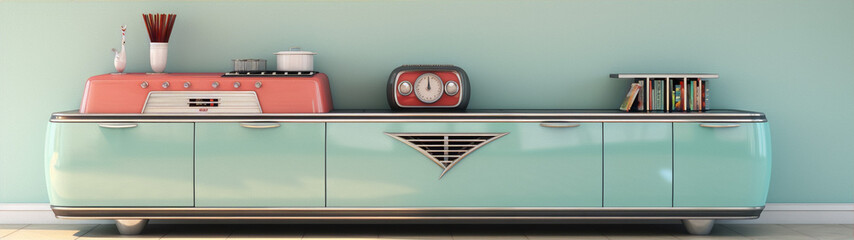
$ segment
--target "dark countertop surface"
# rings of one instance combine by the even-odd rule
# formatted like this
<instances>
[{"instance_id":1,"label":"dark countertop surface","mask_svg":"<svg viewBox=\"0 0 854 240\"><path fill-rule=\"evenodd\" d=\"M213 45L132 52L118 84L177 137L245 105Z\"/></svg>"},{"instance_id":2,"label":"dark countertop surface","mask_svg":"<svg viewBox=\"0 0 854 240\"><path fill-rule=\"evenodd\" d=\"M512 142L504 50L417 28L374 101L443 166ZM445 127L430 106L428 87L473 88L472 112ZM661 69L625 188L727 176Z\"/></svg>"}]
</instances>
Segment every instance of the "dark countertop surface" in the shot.
<instances>
[{"instance_id":1,"label":"dark countertop surface","mask_svg":"<svg viewBox=\"0 0 854 240\"><path fill-rule=\"evenodd\" d=\"M53 113L50 122L537 122L552 121L575 122L767 122L764 113L739 110L713 110L698 112L663 112L659 111L643 112L625 112L617 110L597 109L531 109L527 110L499 109L495 110L487 109L475 109L451 112L445 111L395 112L385 109L369 109L365 110L335 110L329 113L275 113L253 114L225 114L215 113L193 114L81 114L76 110Z\"/></svg>"}]
</instances>

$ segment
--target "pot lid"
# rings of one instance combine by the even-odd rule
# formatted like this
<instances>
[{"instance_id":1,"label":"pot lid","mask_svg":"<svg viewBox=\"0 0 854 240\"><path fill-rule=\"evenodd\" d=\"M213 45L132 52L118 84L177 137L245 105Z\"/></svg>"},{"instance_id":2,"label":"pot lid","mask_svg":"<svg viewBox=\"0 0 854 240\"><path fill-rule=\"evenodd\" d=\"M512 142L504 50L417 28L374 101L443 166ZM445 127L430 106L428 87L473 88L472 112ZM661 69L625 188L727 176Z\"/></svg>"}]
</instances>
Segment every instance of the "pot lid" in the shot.
<instances>
[{"instance_id":1,"label":"pot lid","mask_svg":"<svg viewBox=\"0 0 854 240\"><path fill-rule=\"evenodd\" d=\"M292 47L288 50L276 52L275 55L315 55L318 54L313 52L307 51L302 51L301 48L297 47Z\"/></svg>"}]
</instances>

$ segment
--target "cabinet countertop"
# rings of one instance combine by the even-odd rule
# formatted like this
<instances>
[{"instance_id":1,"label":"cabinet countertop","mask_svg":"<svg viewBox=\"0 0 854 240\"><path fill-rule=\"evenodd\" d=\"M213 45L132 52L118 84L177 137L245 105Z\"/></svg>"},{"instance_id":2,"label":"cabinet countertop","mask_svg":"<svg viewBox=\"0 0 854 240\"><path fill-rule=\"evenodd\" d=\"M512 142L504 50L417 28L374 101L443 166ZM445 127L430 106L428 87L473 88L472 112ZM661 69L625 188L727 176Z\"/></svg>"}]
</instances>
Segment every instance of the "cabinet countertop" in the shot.
<instances>
[{"instance_id":1,"label":"cabinet countertop","mask_svg":"<svg viewBox=\"0 0 854 240\"><path fill-rule=\"evenodd\" d=\"M254 114L82 114L76 110L53 113L49 121L58 123L87 122L109 122L113 123L122 122L545 122L549 121L572 122L745 122L767 122L764 113L739 110L713 110L698 112L626 112L615 110L575 109L523 110L471 110L455 112L396 112L381 110L337 110L327 113L276 113Z\"/></svg>"}]
</instances>

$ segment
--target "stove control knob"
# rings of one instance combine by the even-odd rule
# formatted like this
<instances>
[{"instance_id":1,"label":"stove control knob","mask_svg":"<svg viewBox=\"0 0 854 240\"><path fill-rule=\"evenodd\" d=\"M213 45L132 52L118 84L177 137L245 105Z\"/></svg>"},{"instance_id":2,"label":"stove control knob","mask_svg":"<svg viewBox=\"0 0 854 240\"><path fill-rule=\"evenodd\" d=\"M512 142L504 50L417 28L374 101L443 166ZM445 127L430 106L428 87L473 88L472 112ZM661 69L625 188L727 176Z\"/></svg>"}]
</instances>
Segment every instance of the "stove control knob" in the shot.
<instances>
[{"instance_id":1,"label":"stove control knob","mask_svg":"<svg viewBox=\"0 0 854 240\"><path fill-rule=\"evenodd\" d=\"M214 82L210 85L214 88L218 88L219 84L220 86L219 82Z\"/></svg>"},{"instance_id":2,"label":"stove control knob","mask_svg":"<svg viewBox=\"0 0 854 240\"><path fill-rule=\"evenodd\" d=\"M456 95L459 91L459 87L457 83L452 81L448 81L450 82L447 82L445 87L445 91L447 95L452 96Z\"/></svg>"},{"instance_id":3,"label":"stove control knob","mask_svg":"<svg viewBox=\"0 0 854 240\"><path fill-rule=\"evenodd\" d=\"M149 84L148 82L144 82L140 84L141 88L146 88L150 85Z\"/></svg>"},{"instance_id":4,"label":"stove control knob","mask_svg":"<svg viewBox=\"0 0 854 240\"><path fill-rule=\"evenodd\" d=\"M190 82L186 82L183 84L184 88L188 88L192 85L191 84Z\"/></svg>"},{"instance_id":5,"label":"stove control knob","mask_svg":"<svg viewBox=\"0 0 854 240\"><path fill-rule=\"evenodd\" d=\"M235 87L233 88L239 88L241 84L239 83L241 82L234 82L233 86Z\"/></svg>"},{"instance_id":6,"label":"stove control knob","mask_svg":"<svg viewBox=\"0 0 854 240\"><path fill-rule=\"evenodd\" d=\"M412 87L411 83L407 81L404 81L399 84L398 89L399 94L403 96L408 96L412 91Z\"/></svg>"},{"instance_id":7,"label":"stove control knob","mask_svg":"<svg viewBox=\"0 0 854 240\"><path fill-rule=\"evenodd\" d=\"M163 87L161 88L168 88L170 84L169 84L168 80L167 82L163 82L161 86Z\"/></svg>"},{"instance_id":8,"label":"stove control knob","mask_svg":"<svg viewBox=\"0 0 854 240\"><path fill-rule=\"evenodd\" d=\"M258 82L255 83L255 87L257 88L261 88L262 84L259 80Z\"/></svg>"}]
</instances>

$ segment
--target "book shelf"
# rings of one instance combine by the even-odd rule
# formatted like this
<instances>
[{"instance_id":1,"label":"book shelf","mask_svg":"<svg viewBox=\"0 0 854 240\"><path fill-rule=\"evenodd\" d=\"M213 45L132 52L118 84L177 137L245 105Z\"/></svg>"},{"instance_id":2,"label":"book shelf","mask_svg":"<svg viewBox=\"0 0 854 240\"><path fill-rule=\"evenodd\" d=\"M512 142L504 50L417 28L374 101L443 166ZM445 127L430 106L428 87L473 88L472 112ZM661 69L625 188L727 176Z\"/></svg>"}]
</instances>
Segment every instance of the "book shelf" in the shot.
<instances>
[{"instance_id":1,"label":"book shelf","mask_svg":"<svg viewBox=\"0 0 854 240\"><path fill-rule=\"evenodd\" d=\"M626 96L620 109L624 111L645 111L649 112L656 111L670 112L675 111L702 111L709 110L709 98L706 80L719 78L717 74L696 73L666 74L659 73L653 74L625 73L620 73L616 74L610 74L611 78L632 80L632 86Z\"/></svg>"}]
</instances>

